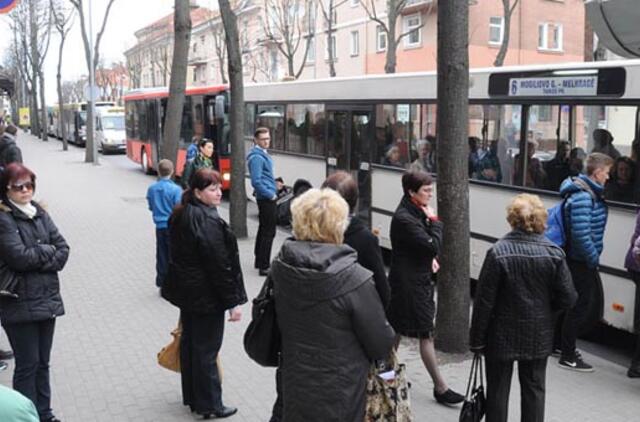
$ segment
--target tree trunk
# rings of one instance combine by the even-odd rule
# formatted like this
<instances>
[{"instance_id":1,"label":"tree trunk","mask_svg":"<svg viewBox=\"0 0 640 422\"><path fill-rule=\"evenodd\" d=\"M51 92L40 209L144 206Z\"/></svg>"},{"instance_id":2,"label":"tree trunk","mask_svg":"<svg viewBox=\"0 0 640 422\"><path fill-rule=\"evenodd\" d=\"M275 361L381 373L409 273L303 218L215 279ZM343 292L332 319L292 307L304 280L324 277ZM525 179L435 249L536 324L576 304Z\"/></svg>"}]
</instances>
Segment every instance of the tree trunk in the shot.
<instances>
[{"instance_id":1,"label":"tree trunk","mask_svg":"<svg viewBox=\"0 0 640 422\"><path fill-rule=\"evenodd\" d=\"M396 36L397 15L393 12L391 7L389 7L389 13L387 25L388 29L387 36L387 48L386 55L385 68L384 66L385 73L396 73L397 55L397 48L398 42Z\"/></svg>"},{"instance_id":2,"label":"tree trunk","mask_svg":"<svg viewBox=\"0 0 640 422\"><path fill-rule=\"evenodd\" d=\"M442 251L440 255L442 269L439 275L436 325L437 329L436 346L443 351L462 353L468 350L469 314L469 282L470 278L469 265L469 202L467 156L469 63L468 56L468 0L438 0L438 84L437 128L438 140L437 157L439 170L437 184L438 212L444 224L444 237Z\"/></svg>"},{"instance_id":3,"label":"tree trunk","mask_svg":"<svg viewBox=\"0 0 640 422\"><path fill-rule=\"evenodd\" d=\"M245 159L244 136L244 104L242 60L236 16L231 7L229 0L218 0L227 43L228 59L228 70L231 94L230 103L230 131L231 153L231 181L230 204L230 225L236 236L240 238L248 237L246 220L247 212L245 181Z\"/></svg>"},{"instance_id":4,"label":"tree trunk","mask_svg":"<svg viewBox=\"0 0 640 422\"><path fill-rule=\"evenodd\" d=\"M40 92L40 102L42 106L41 113L41 139L44 141L48 141L48 113L46 105L45 94L45 81L43 71L42 73L41 68L38 73L39 86Z\"/></svg>"},{"instance_id":5,"label":"tree trunk","mask_svg":"<svg viewBox=\"0 0 640 422\"><path fill-rule=\"evenodd\" d=\"M63 114L63 107L64 101L62 92L61 71L61 61L59 61L58 65L57 76L56 74L57 84L58 106L58 120L59 132L62 138L63 151L68 151L68 142L66 136L66 126L62 123L64 123ZM62 52L62 46L60 50Z\"/></svg>"},{"instance_id":6,"label":"tree trunk","mask_svg":"<svg viewBox=\"0 0 640 422\"><path fill-rule=\"evenodd\" d=\"M510 4L510 0L502 0L503 6L503 11L504 29L502 42L498 53L494 62L494 67L499 67L503 66L506 55L508 50L510 39L510 31L512 11L513 11L516 5L519 0L515 1L513 9Z\"/></svg>"},{"instance_id":7,"label":"tree trunk","mask_svg":"<svg viewBox=\"0 0 640 422\"><path fill-rule=\"evenodd\" d=\"M39 129L38 108L38 104L37 91L35 88L35 84L32 84L32 88L30 92L30 115L29 117L31 134L39 138Z\"/></svg>"},{"instance_id":8,"label":"tree trunk","mask_svg":"<svg viewBox=\"0 0 640 422\"><path fill-rule=\"evenodd\" d=\"M177 158L186 84L188 55L190 43L191 30L192 24L190 14L189 0L175 0L175 5L174 30L175 36L170 81L169 93L162 144L160 151L160 156L177 164Z\"/></svg>"},{"instance_id":9,"label":"tree trunk","mask_svg":"<svg viewBox=\"0 0 640 422\"><path fill-rule=\"evenodd\" d=\"M29 8L30 41L31 61L31 70L32 92L32 107L30 119L31 129L31 133L40 138L40 129L38 113L38 98L37 94L38 78L38 64L40 60L38 48L38 32L36 10L34 1L29 1Z\"/></svg>"}]
</instances>

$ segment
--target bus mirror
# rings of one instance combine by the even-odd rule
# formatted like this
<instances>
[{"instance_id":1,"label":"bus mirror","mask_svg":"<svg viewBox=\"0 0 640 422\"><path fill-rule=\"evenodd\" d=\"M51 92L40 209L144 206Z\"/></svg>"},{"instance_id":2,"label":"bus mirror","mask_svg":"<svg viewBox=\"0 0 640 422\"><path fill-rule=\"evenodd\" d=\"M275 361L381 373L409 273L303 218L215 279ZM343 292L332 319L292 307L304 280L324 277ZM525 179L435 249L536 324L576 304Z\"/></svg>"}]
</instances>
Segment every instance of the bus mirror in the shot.
<instances>
[{"instance_id":1,"label":"bus mirror","mask_svg":"<svg viewBox=\"0 0 640 422\"><path fill-rule=\"evenodd\" d=\"M225 113L225 97L222 95L217 95L215 98L215 116L218 120L219 119L223 118Z\"/></svg>"}]
</instances>

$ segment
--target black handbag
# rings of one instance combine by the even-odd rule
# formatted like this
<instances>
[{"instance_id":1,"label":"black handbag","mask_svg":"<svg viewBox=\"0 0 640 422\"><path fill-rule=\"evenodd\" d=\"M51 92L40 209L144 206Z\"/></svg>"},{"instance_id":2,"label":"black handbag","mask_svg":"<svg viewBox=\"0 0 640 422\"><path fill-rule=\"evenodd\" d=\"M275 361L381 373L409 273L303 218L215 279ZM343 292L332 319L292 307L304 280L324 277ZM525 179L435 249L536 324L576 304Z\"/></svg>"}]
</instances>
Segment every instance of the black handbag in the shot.
<instances>
[{"instance_id":1,"label":"black handbag","mask_svg":"<svg viewBox=\"0 0 640 422\"><path fill-rule=\"evenodd\" d=\"M277 321L274 296L273 295L273 282L271 276L268 276L260 292L257 297L253 299L252 314L252 319L244 335L244 347L246 352L252 360L261 365L267 367L277 367L279 363L279 356L281 348L281 336Z\"/></svg>"},{"instance_id":2,"label":"black handbag","mask_svg":"<svg viewBox=\"0 0 640 422\"><path fill-rule=\"evenodd\" d=\"M7 298L18 299L17 289L19 280L19 276L11 269L4 263L0 263L0 298Z\"/></svg>"},{"instance_id":3,"label":"black handbag","mask_svg":"<svg viewBox=\"0 0 640 422\"><path fill-rule=\"evenodd\" d=\"M459 418L459 422L480 422L484 417L486 409L486 402L483 379L483 375L482 354L476 353L473 358L471 369L464 401Z\"/></svg>"}]
</instances>

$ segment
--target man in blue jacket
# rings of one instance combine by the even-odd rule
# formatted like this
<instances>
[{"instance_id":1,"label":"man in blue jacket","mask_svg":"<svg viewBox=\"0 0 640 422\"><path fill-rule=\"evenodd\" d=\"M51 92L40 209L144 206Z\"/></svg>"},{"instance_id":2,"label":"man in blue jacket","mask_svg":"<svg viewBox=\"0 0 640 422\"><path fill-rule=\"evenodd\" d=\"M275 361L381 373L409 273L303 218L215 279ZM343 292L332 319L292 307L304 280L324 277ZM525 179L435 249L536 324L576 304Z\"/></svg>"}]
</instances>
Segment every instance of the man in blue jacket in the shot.
<instances>
[{"instance_id":1,"label":"man in blue jacket","mask_svg":"<svg viewBox=\"0 0 640 422\"><path fill-rule=\"evenodd\" d=\"M597 282L599 259L603 249L603 238L608 214L608 210L603 198L604 185L608 179L613 160L607 155L600 153L591 153L586 160L587 174L581 174L574 179L568 178L562 184L560 190L561 196L567 198L564 210L565 229L567 233L567 244L565 248L569 267L578 296L575 306L565 314L561 327L561 356L558 363L561 368L584 372L593 372L593 367L585 362L576 348L576 340L580 327L588 313L589 304Z\"/></svg>"},{"instance_id":2,"label":"man in blue jacket","mask_svg":"<svg viewBox=\"0 0 640 422\"><path fill-rule=\"evenodd\" d=\"M253 187L259 210L259 227L254 248L255 262L254 266L258 269L261 276L266 276L269 271L271 250L276 231L277 214L276 209L277 191L273 168L273 162L267 151L270 145L270 133L268 128L258 127L254 134L254 147L248 152L247 162Z\"/></svg>"},{"instance_id":3,"label":"man in blue jacket","mask_svg":"<svg viewBox=\"0 0 640 422\"><path fill-rule=\"evenodd\" d=\"M180 203L182 194L182 189L175 183L171 180L174 170L173 164L170 160L164 159L158 163L158 170L159 180L149 187L146 196L149 208L152 212L153 218L156 228L156 286L161 287L168 270L169 250L169 239L168 222L174 207Z\"/></svg>"}]
</instances>

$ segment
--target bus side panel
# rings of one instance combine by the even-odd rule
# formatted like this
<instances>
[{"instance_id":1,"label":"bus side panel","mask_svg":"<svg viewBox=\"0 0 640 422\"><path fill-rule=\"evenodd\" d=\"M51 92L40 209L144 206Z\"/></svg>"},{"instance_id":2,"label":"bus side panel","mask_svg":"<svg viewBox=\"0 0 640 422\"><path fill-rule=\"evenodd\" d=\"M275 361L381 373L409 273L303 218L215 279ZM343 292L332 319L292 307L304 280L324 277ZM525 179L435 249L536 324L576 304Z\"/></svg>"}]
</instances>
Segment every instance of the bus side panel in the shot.
<instances>
[{"instance_id":1,"label":"bus side panel","mask_svg":"<svg viewBox=\"0 0 640 422\"><path fill-rule=\"evenodd\" d=\"M151 145L137 139L127 139L126 152L128 158L137 163L140 164L142 163L142 153L143 147L147 151L150 151ZM148 152L147 153L147 157L150 158Z\"/></svg>"},{"instance_id":2,"label":"bus side panel","mask_svg":"<svg viewBox=\"0 0 640 422\"><path fill-rule=\"evenodd\" d=\"M183 174L186 162L186 149L179 148L178 151L176 166L175 165L176 171L176 176L180 176Z\"/></svg>"},{"instance_id":3,"label":"bus side panel","mask_svg":"<svg viewBox=\"0 0 640 422\"><path fill-rule=\"evenodd\" d=\"M220 172L222 179L222 190L228 190L231 185L230 175L231 177L231 161L230 157L223 157L225 158L220 158L218 163Z\"/></svg>"},{"instance_id":4,"label":"bus side panel","mask_svg":"<svg viewBox=\"0 0 640 422\"><path fill-rule=\"evenodd\" d=\"M623 330L633 332L634 328L635 296L635 291L636 287L633 282L627 279L600 272L604 294L603 313L603 318L606 323Z\"/></svg>"}]
</instances>

